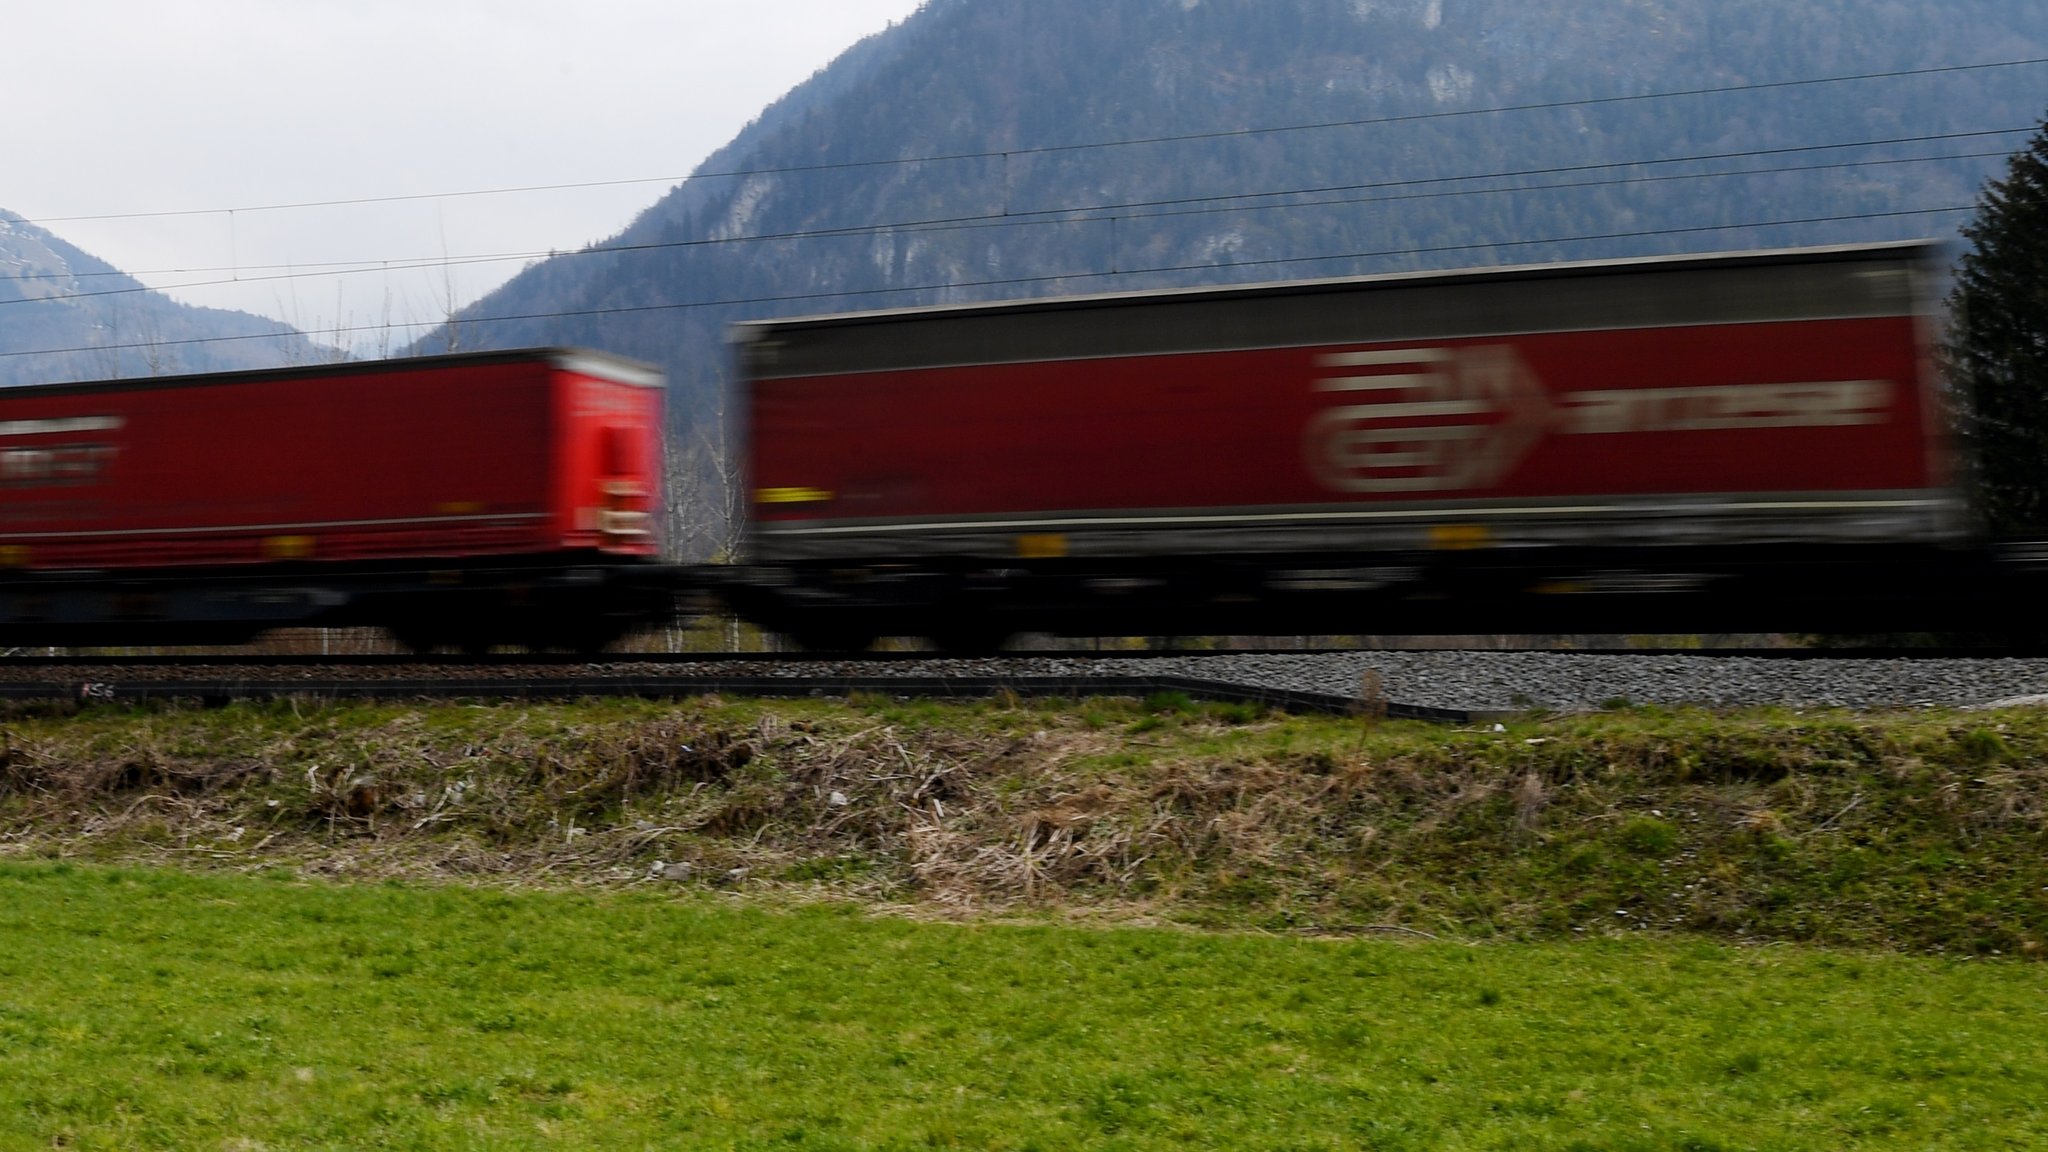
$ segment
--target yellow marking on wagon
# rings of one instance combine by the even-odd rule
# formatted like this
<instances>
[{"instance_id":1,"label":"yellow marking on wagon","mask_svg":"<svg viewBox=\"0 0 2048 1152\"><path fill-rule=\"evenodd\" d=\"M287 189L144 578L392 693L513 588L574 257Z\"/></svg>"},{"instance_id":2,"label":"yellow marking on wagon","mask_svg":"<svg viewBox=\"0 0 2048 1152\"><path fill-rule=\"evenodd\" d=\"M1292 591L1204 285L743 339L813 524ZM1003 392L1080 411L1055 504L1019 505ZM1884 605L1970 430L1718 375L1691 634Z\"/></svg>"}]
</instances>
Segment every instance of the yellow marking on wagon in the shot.
<instances>
[{"instance_id":1,"label":"yellow marking on wagon","mask_svg":"<svg viewBox=\"0 0 2048 1152\"><path fill-rule=\"evenodd\" d=\"M1068 538L1063 534L1030 534L1015 537L1015 547L1018 558L1029 560L1064 559L1069 553Z\"/></svg>"},{"instance_id":2,"label":"yellow marking on wagon","mask_svg":"<svg viewBox=\"0 0 2048 1152\"><path fill-rule=\"evenodd\" d=\"M829 490L807 487L778 487L757 489L756 502L765 505L778 505L820 503L828 502L834 499L835 494Z\"/></svg>"},{"instance_id":3,"label":"yellow marking on wagon","mask_svg":"<svg viewBox=\"0 0 2048 1152\"><path fill-rule=\"evenodd\" d=\"M303 535L266 536L262 544L263 555L269 560L301 560L313 558L315 550L315 537Z\"/></svg>"},{"instance_id":4,"label":"yellow marking on wagon","mask_svg":"<svg viewBox=\"0 0 2048 1152\"><path fill-rule=\"evenodd\" d=\"M1469 550L1487 547L1491 544L1491 533L1485 525L1439 525L1429 529L1428 537L1431 548L1443 550Z\"/></svg>"}]
</instances>

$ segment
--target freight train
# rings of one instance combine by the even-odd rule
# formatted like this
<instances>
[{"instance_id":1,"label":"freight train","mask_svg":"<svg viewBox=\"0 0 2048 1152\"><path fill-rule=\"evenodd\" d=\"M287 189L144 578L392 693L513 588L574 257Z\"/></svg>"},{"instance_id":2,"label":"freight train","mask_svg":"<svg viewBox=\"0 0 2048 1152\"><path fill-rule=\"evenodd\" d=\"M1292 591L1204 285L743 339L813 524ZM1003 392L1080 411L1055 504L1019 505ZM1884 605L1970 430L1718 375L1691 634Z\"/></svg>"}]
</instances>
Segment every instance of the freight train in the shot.
<instances>
[{"instance_id":1,"label":"freight train","mask_svg":"<svg viewBox=\"0 0 2048 1152\"><path fill-rule=\"evenodd\" d=\"M919 634L968 651L1023 631L1084 635L1367 635L1447 633L2002 630L2036 596L2026 549L1991 550L1971 517L1930 358L1930 293L1939 248L1912 243L1389 276L773 321L740 326L737 342L750 415L756 497L747 570L729 595L755 620L823 647L858 648L874 635Z\"/></svg>"},{"instance_id":2,"label":"freight train","mask_svg":"<svg viewBox=\"0 0 2048 1152\"><path fill-rule=\"evenodd\" d=\"M660 379L646 368L590 353L545 350L0 391L0 644L209 643L287 624L381 625L412 645L597 647L701 592L808 648L855 650L882 636L922 636L951 651L991 650L1019 632L1076 636L1993 629L2038 594L2029 548L1993 549L1972 519L1930 358L1928 293L1938 249L1915 243L1414 274L749 322L735 329L753 505L741 562L681 568L655 562Z\"/></svg>"},{"instance_id":3,"label":"freight train","mask_svg":"<svg viewBox=\"0 0 2048 1152\"><path fill-rule=\"evenodd\" d=\"M412 647L602 647L635 625L670 611L674 596L655 573L662 377L644 366L590 353L544 350L311 366L268 371L11 388L0 392L0 645L235 644L274 627L381 626Z\"/></svg>"}]
</instances>

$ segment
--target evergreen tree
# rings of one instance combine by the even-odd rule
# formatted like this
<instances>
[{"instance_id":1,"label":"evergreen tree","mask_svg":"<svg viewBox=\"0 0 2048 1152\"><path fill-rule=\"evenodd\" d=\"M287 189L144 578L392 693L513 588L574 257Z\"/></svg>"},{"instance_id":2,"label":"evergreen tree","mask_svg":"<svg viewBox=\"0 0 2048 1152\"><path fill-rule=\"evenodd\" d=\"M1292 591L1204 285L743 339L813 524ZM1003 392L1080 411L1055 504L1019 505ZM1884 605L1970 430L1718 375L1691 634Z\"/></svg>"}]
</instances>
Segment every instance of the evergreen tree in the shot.
<instances>
[{"instance_id":1,"label":"evergreen tree","mask_svg":"<svg viewBox=\"0 0 2048 1152\"><path fill-rule=\"evenodd\" d=\"M1976 218L1962 230L1972 246L1959 262L1950 299L1952 326L1943 351L1956 392L1960 431L1976 465L1975 488L1979 507L1995 535L2006 536L2048 530L2048 123L2011 161L2005 178L1991 182L1980 197Z\"/></svg>"}]
</instances>

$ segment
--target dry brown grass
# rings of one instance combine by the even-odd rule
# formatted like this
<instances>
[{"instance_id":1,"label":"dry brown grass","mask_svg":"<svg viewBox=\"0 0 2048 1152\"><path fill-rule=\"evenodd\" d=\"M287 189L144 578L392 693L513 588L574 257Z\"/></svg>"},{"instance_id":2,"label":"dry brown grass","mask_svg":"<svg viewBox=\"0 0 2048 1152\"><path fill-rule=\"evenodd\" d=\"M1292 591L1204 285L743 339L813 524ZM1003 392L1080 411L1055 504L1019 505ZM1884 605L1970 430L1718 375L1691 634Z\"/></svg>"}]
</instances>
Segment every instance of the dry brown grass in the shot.
<instances>
[{"instance_id":1,"label":"dry brown grass","mask_svg":"<svg viewBox=\"0 0 2048 1152\"><path fill-rule=\"evenodd\" d=\"M2026 952L2048 932L2048 721L2037 715L1860 717L1645 715L1529 723L1501 733L1231 714L1179 705L1153 716L1134 704L903 709L892 703L725 706L715 701L678 709L646 705L317 708L51 716L0 725L0 852L301 868L319 874L555 884L701 883L827 895L945 915L1085 909L1300 930L1542 934L1660 927L1758 937Z\"/></svg>"}]
</instances>

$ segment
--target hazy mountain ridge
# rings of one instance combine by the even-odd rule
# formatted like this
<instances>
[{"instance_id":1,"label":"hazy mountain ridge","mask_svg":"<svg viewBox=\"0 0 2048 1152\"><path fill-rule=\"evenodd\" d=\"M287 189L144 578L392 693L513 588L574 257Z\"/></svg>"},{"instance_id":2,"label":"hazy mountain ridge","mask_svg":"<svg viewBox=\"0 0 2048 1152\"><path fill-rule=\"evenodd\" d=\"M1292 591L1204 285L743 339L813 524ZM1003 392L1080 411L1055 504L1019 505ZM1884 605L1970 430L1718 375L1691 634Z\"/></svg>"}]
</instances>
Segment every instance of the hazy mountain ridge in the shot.
<instances>
[{"instance_id":1,"label":"hazy mountain ridge","mask_svg":"<svg viewBox=\"0 0 2048 1152\"><path fill-rule=\"evenodd\" d=\"M1635 0L1603 6L1528 0L933 0L906 22L861 44L777 103L610 243L535 266L464 313L463 346L583 343L655 361L670 370L683 400L706 405L726 370L725 325L746 316L1382 271L1953 234L1961 215L1887 215L1913 209L1967 205L1998 161L1992 156L1848 168L1842 161L2013 150L2023 135L1775 154L1776 150L2033 125L2048 102L2048 68L2001 69L1634 101L1611 98L2048 56L2048 8L2002 0L1796 0ZM1087 149L1076 145L1199 134L1201 139ZM1694 181L1671 177L1708 170L1763 170ZM1516 113L1439 115L1520 105L1554 105ZM1351 121L1357 126L1277 132L1251 130ZM1537 192L1486 191L1519 184L1562 185ZM1300 200L1343 201L1314 208L1278 208Z\"/></svg>"},{"instance_id":2,"label":"hazy mountain ridge","mask_svg":"<svg viewBox=\"0 0 2048 1152\"><path fill-rule=\"evenodd\" d=\"M336 355L287 325L245 313L181 305L17 215L0 210L0 385L9 385L249 369L330 359Z\"/></svg>"}]
</instances>

